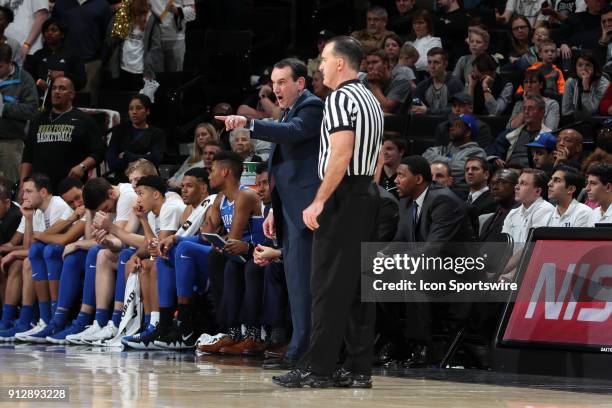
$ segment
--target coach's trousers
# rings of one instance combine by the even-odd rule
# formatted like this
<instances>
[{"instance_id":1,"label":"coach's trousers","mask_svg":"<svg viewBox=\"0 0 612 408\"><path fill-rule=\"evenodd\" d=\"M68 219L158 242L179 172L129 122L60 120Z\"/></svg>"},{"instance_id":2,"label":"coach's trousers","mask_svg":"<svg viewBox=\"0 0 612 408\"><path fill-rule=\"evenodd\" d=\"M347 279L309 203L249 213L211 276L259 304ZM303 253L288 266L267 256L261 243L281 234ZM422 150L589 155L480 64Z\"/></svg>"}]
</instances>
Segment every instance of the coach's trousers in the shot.
<instances>
[{"instance_id":1,"label":"coach's trousers","mask_svg":"<svg viewBox=\"0 0 612 408\"><path fill-rule=\"evenodd\" d=\"M347 357L344 363L344 368L356 374L371 374L375 316L375 303L362 303L360 297L360 264L361 242L375 241L377 237L377 227L376 222L379 209L379 197L371 177L361 176L346 176L325 204L323 211L318 218L319 228L314 232L311 285L312 299L312 331L309 351L299 362L298 367L305 368L309 366L314 375L331 375L334 371L343 340L346 342Z\"/></svg>"}]
</instances>

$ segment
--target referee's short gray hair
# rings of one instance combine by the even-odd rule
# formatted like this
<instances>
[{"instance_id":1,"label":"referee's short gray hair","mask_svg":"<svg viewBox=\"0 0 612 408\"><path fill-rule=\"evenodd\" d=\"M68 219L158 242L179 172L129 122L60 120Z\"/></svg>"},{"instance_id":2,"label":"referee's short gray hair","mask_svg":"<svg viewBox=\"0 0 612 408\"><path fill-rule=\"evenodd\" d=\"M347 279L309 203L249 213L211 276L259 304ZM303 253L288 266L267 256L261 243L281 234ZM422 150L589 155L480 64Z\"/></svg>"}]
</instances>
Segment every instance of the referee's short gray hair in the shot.
<instances>
[{"instance_id":1,"label":"referee's short gray hair","mask_svg":"<svg viewBox=\"0 0 612 408\"><path fill-rule=\"evenodd\" d=\"M248 129L244 128L237 128L233 130L230 133L229 137L230 145L234 145L236 137L240 136L240 135L244 134L250 138L250 132Z\"/></svg>"}]
</instances>

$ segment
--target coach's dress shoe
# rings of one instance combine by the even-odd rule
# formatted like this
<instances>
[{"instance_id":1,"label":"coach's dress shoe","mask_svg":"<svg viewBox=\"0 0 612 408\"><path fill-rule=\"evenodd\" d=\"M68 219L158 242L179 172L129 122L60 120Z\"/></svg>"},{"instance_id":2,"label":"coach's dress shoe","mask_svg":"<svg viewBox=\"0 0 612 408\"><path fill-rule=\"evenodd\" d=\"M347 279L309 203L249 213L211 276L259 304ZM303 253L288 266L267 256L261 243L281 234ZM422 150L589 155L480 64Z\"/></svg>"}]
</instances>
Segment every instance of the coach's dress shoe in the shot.
<instances>
[{"instance_id":1,"label":"coach's dress shoe","mask_svg":"<svg viewBox=\"0 0 612 408\"><path fill-rule=\"evenodd\" d=\"M412 357L402 362L402 366L406 368L425 368L431 365L432 363L431 347L427 345L417 344L413 350Z\"/></svg>"},{"instance_id":2,"label":"coach's dress shoe","mask_svg":"<svg viewBox=\"0 0 612 408\"><path fill-rule=\"evenodd\" d=\"M224 336L214 342L210 344L201 344L197 346L198 352L203 353L219 353L220 349L224 347L228 347L233 345L239 343L229 336Z\"/></svg>"},{"instance_id":3,"label":"coach's dress shoe","mask_svg":"<svg viewBox=\"0 0 612 408\"><path fill-rule=\"evenodd\" d=\"M297 360L285 357L273 357L271 358L266 358L263 363L262 366L263 369L293 369L297 362Z\"/></svg>"},{"instance_id":4,"label":"coach's dress shoe","mask_svg":"<svg viewBox=\"0 0 612 408\"><path fill-rule=\"evenodd\" d=\"M254 356L261 355L265 349L265 342L257 341L249 337L248 337L235 344L227 346L224 346L219 349L219 353L223 354L234 355L247 355Z\"/></svg>"},{"instance_id":5,"label":"coach's dress shoe","mask_svg":"<svg viewBox=\"0 0 612 408\"><path fill-rule=\"evenodd\" d=\"M341 367L332 374L332 378L336 387L357 388L372 388L372 381L370 375L359 374L355 374Z\"/></svg>"},{"instance_id":6,"label":"coach's dress shoe","mask_svg":"<svg viewBox=\"0 0 612 408\"><path fill-rule=\"evenodd\" d=\"M288 346L288 343L274 343L276 344L272 344L265 350L264 355L265 358L282 358L285 354L287 350Z\"/></svg>"}]
</instances>

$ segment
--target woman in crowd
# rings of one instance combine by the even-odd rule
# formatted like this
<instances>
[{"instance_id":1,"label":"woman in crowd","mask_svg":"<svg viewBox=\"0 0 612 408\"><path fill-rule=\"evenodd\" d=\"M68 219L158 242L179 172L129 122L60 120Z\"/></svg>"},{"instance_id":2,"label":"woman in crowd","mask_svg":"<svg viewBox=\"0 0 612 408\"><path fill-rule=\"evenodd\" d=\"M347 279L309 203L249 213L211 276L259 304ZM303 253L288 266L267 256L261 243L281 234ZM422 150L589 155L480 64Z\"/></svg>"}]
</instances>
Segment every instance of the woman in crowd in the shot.
<instances>
[{"instance_id":1,"label":"woman in crowd","mask_svg":"<svg viewBox=\"0 0 612 408\"><path fill-rule=\"evenodd\" d=\"M412 22L413 29L416 37L416 39L410 43L415 47L419 54L419 58L415 63L415 68L419 71L426 71L427 67L427 52L434 47L442 47L441 39L438 37L433 37L434 32L433 27L433 21L431 15L427 10L423 10L414 15Z\"/></svg>"},{"instance_id":2,"label":"woman in crowd","mask_svg":"<svg viewBox=\"0 0 612 408\"><path fill-rule=\"evenodd\" d=\"M504 56L509 63L502 68L503 71L515 71L522 72L537 61L537 55L531 47L531 41L533 34L532 26L526 18L516 14L510 21L510 39L505 48Z\"/></svg>"},{"instance_id":3,"label":"woman in crowd","mask_svg":"<svg viewBox=\"0 0 612 408\"><path fill-rule=\"evenodd\" d=\"M244 162L261 162L262 158L259 156L254 154L254 150L252 141L250 138L250 130L242 128L231 130L230 135L230 143L232 151L240 155Z\"/></svg>"},{"instance_id":4,"label":"woman in crowd","mask_svg":"<svg viewBox=\"0 0 612 408\"><path fill-rule=\"evenodd\" d=\"M130 163L139 159L145 159L153 163L157 166L160 164L165 148L166 138L164 133L161 129L148 125L148 117L150 113L151 103L150 99L146 95L138 94L130 98L128 111L129 117L129 121L122 123L113 129L109 145L106 156L106 160L111 171L115 172L116 182L125 182L124 171Z\"/></svg>"},{"instance_id":5,"label":"woman in crowd","mask_svg":"<svg viewBox=\"0 0 612 408\"><path fill-rule=\"evenodd\" d=\"M117 12L110 21L107 36L107 51L105 57L112 79L117 80L116 84L121 91L130 90L135 91L141 89L143 85L143 79L154 79L156 72L164 72L164 62L161 41L161 33L158 19L151 13L147 0L130 0L129 5L129 11L130 31L126 38L121 38L112 33L116 22Z\"/></svg>"},{"instance_id":6,"label":"woman in crowd","mask_svg":"<svg viewBox=\"0 0 612 408\"><path fill-rule=\"evenodd\" d=\"M64 40L67 33L67 27L61 22L51 17L43 23L42 28L44 46L25 60L25 69L30 73L37 83L39 92L42 97L48 85L47 81L52 81L56 78L64 76L71 79L76 90L82 89L86 82L86 76L84 66L72 52L64 47Z\"/></svg>"},{"instance_id":7,"label":"woman in crowd","mask_svg":"<svg viewBox=\"0 0 612 408\"><path fill-rule=\"evenodd\" d=\"M328 87L323 84L323 74L319 71L314 71L312 78L312 89L313 93L324 101L331 91Z\"/></svg>"},{"instance_id":8,"label":"woman in crowd","mask_svg":"<svg viewBox=\"0 0 612 408\"><path fill-rule=\"evenodd\" d=\"M399 59L399 53L403 43L402 42L400 37L394 33L391 33L386 36L383 41L383 48L389 60L390 67L393 69L397 64Z\"/></svg>"},{"instance_id":9,"label":"woman in crowd","mask_svg":"<svg viewBox=\"0 0 612 408\"><path fill-rule=\"evenodd\" d=\"M218 140L217 130L210 123L200 123L195 128L192 154L188 157L182 165L168 181L169 186L173 188L179 188L183 177L186 172L191 169L194 168L204 167L203 157L204 159L204 148L209 141L214 140Z\"/></svg>"},{"instance_id":10,"label":"woman in crowd","mask_svg":"<svg viewBox=\"0 0 612 408\"><path fill-rule=\"evenodd\" d=\"M523 102L522 97L529 95L537 95L542 96L545 102L545 112L543 121L545 126L550 129L557 129L560 117L560 109L557 101L543 96L543 92L546 86L546 80L542 71L530 70L526 70L523 85L524 90L522 95L520 96L521 100L517 101L513 109L509 120L506 127L508 129L515 129L524 123L523 106Z\"/></svg>"},{"instance_id":11,"label":"woman in crowd","mask_svg":"<svg viewBox=\"0 0 612 408\"><path fill-rule=\"evenodd\" d=\"M571 76L566 82L562 102L562 115L573 115L576 120L581 120L592 115L598 111L602 99L608 88L609 80L602 73L601 65L592 52L588 51L583 51L576 59Z\"/></svg>"}]
</instances>

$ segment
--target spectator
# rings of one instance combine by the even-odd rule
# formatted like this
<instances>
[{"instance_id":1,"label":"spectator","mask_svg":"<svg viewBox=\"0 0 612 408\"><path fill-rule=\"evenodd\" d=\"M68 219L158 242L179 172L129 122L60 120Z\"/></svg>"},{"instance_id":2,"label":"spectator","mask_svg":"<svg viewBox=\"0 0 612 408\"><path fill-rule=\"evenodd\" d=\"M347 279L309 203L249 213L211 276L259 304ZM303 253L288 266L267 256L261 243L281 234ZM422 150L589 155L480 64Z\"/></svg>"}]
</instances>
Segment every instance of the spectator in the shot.
<instances>
[{"instance_id":1,"label":"spectator","mask_svg":"<svg viewBox=\"0 0 612 408\"><path fill-rule=\"evenodd\" d=\"M583 137L581 133L573 129L564 129L558 134L555 153L555 167L563 163L571 165L579 168L580 161L582 160L583 146L582 147Z\"/></svg>"},{"instance_id":2,"label":"spectator","mask_svg":"<svg viewBox=\"0 0 612 408\"><path fill-rule=\"evenodd\" d=\"M204 167L209 173L212 169L212 163L215 155L220 152L224 150L222 145L219 141L215 140L210 140L204 145L203 152L203 157Z\"/></svg>"},{"instance_id":3,"label":"spectator","mask_svg":"<svg viewBox=\"0 0 612 408\"><path fill-rule=\"evenodd\" d=\"M19 226L22 214L18 206L11 200L10 191L4 183L5 182L0 182L0 245L5 244L11 240L16 231L18 226Z\"/></svg>"},{"instance_id":4,"label":"spectator","mask_svg":"<svg viewBox=\"0 0 612 408\"><path fill-rule=\"evenodd\" d=\"M491 194L488 183L490 175L489 167L486 161L479 157L469 157L466 161L464 169L465 178L468 188L468 192L466 200L468 212L474 231L479 231L479 216L485 214L493 213L496 209L497 205Z\"/></svg>"},{"instance_id":5,"label":"spectator","mask_svg":"<svg viewBox=\"0 0 612 408\"><path fill-rule=\"evenodd\" d=\"M551 214L546 224L549 227L588 227L592 212L591 208L579 202L575 199L578 195L584 186L584 178L577 170L571 167L561 165L557 167L548 183L548 194L550 199L557 203L555 209Z\"/></svg>"},{"instance_id":6,"label":"spectator","mask_svg":"<svg viewBox=\"0 0 612 408\"><path fill-rule=\"evenodd\" d=\"M196 20L195 0L149 0L152 13L159 19L161 31L161 43L164 61L164 72L179 72L183 70L183 66L185 51L185 41L186 23Z\"/></svg>"},{"instance_id":7,"label":"spectator","mask_svg":"<svg viewBox=\"0 0 612 408\"><path fill-rule=\"evenodd\" d=\"M451 66L454 66L458 59L468 51L464 39L466 26L468 26L471 18L467 11L461 5L460 0L437 0L436 2L439 12L438 18L435 23L435 30L443 41L444 48L448 50Z\"/></svg>"},{"instance_id":8,"label":"spectator","mask_svg":"<svg viewBox=\"0 0 612 408\"><path fill-rule=\"evenodd\" d=\"M568 61L572 56L572 49L576 48L584 50L593 49L597 47L598 41L602 36L601 17L606 2L603 0L586 0L587 11L572 13L567 20L562 24L557 37L562 39L560 50L560 56Z\"/></svg>"},{"instance_id":9,"label":"spectator","mask_svg":"<svg viewBox=\"0 0 612 408\"><path fill-rule=\"evenodd\" d=\"M510 211L516 206L515 197L515 189L518 182L518 175L515 171L507 169L499 169L493 176L490 183L491 189L491 195L495 203L497 204L496 209L490 216L484 216L479 218L480 227L478 237L481 242L487 241L490 242L504 242L500 236L505 221Z\"/></svg>"},{"instance_id":10,"label":"spectator","mask_svg":"<svg viewBox=\"0 0 612 408\"><path fill-rule=\"evenodd\" d=\"M525 74L522 89L523 93L522 97L537 95L543 97L545 104L544 121L544 125L550 129L556 129L560 120L559 105L557 101L553 99L545 97L542 94L546 85L546 80L542 72L535 70L528 70ZM505 129L515 129L524 123L523 104L522 99L515 103L511 114Z\"/></svg>"},{"instance_id":11,"label":"spectator","mask_svg":"<svg viewBox=\"0 0 612 408\"><path fill-rule=\"evenodd\" d=\"M71 51L84 65L86 73L86 83L84 91L92 94L92 102L95 103L100 82L102 63L101 59L104 42L108 25L111 18L111 8L107 0L90 0L86 1L64 0L57 0L52 12L52 16L71 29L65 36L65 48Z\"/></svg>"},{"instance_id":12,"label":"spectator","mask_svg":"<svg viewBox=\"0 0 612 408\"><path fill-rule=\"evenodd\" d=\"M430 165L432 176L432 180L443 186L450 188L453 186L453 178L451 175L450 165L446 162L440 161L433 161Z\"/></svg>"},{"instance_id":13,"label":"spectator","mask_svg":"<svg viewBox=\"0 0 612 408\"><path fill-rule=\"evenodd\" d=\"M158 166L162 158L166 143L166 136L162 130L148 124L148 117L150 113L151 103L148 97L139 93L130 99L128 109L129 121L122 123L113 129L106 157L109 169L114 172L117 182L125 182L124 171L130 163L141 158L149 161Z\"/></svg>"},{"instance_id":14,"label":"spectator","mask_svg":"<svg viewBox=\"0 0 612 408\"><path fill-rule=\"evenodd\" d=\"M37 93L33 79L27 72L17 65L12 63L12 51L9 44L0 44L0 92L2 96L0 100L0 173L11 187L15 182L20 181L18 170L22 157L26 123L37 114Z\"/></svg>"},{"instance_id":15,"label":"spectator","mask_svg":"<svg viewBox=\"0 0 612 408\"><path fill-rule=\"evenodd\" d=\"M472 115L464 114L458 117L453 123L449 130L450 143L445 146L437 146L428 148L423 154L430 164L435 161L439 161L448 162L451 169L451 174L456 185L465 183L464 174L464 167L468 157L479 157L486 158L485 152L474 140L478 132L476 120Z\"/></svg>"},{"instance_id":16,"label":"spectator","mask_svg":"<svg viewBox=\"0 0 612 408\"><path fill-rule=\"evenodd\" d=\"M398 62L399 58L399 52L402 45L402 41L398 35L394 33L391 33L386 36L383 41L383 48L388 58L391 69L394 69Z\"/></svg>"},{"instance_id":17,"label":"spectator","mask_svg":"<svg viewBox=\"0 0 612 408\"><path fill-rule=\"evenodd\" d=\"M407 75L412 78L411 83L411 88L412 90L416 89L416 82L415 69L416 69L414 65L419 58L419 53L413 45L409 43L404 43L400 49L398 63L394 69L398 69L398 67L404 67L409 69L409 73L407 70Z\"/></svg>"},{"instance_id":18,"label":"spectator","mask_svg":"<svg viewBox=\"0 0 612 408\"><path fill-rule=\"evenodd\" d=\"M397 9L398 14L389 19L388 28L400 36L403 40L402 42L407 40L414 35L412 28L412 19L418 12L422 10L416 3L416 0L395 0L395 4Z\"/></svg>"},{"instance_id":19,"label":"spectator","mask_svg":"<svg viewBox=\"0 0 612 408\"><path fill-rule=\"evenodd\" d=\"M599 39L598 44L595 50L598 58L604 66L603 71L609 74L612 73L612 47L611 43L612 37L612 7L607 7L602 11L601 18L601 36Z\"/></svg>"},{"instance_id":20,"label":"spectator","mask_svg":"<svg viewBox=\"0 0 612 408\"><path fill-rule=\"evenodd\" d=\"M178 188L181 186L182 178L187 171L193 168L199 168L204 167L204 148L209 141L214 140L218 140L216 129L210 123L201 123L196 126L194 138L192 155L188 157L181 166L168 181L168 185L172 188Z\"/></svg>"},{"instance_id":21,"label":"spectator","mask_svg":"<svg viewBox=\"0 0 612 408\"><path fill-rule=\"evenodd\" d=\"M324 85L323 80L323 74L319 71L313 72L312 81L312 92L318 97L324 101L329 94L331 93L331 89Z\"/></svg>"},{"instance_id":22,"label":"spectator","mask_svg":"<svg viewBox=\"0 0 612 408\"><path fill-rule=\"evenodd\" d=\"M513 92L513 86L511 82L504 82L500 76L496 74L497 65L491 56L485 53L478 56L474 59L472 71L467 86L467 91L474 101L474 113L478 115L502 115L507 109L511 100Z\"/></svg>"},{"instance_id":23,"label":"spectator","mask_svg":"<svg viewBox=\"0 0 612 408\"><path fill-rule=\"evenodd\" d=\"M567 20L570 16L579 11L578 8L578 3L582 2L584 5L584 0L565 0L563 1L554 1L550 3L546 0L542 5L541 12L537 19L536 26L542 26L547 25L552 28L559 28L561 24Z\"/></svg>"},{"instance_id":24,"label":"spectator","mask_svg":"<svg viewBox=\"0 0 612 408\"><path fill-rule=\"evenodd\" d=\"M435 135L436 143L439 145L445 145L449 143L449 129L456 116L463 114L473 114L473 97L464 92L460 92L450 97L451 109L451 113L448 120L439 124L436 128ZM492 135L490 127L487 123L483 122L476 118L478 132L475 140L479 146L485 149L488 147L492 140Z\"/></svg>"},{"instance_id":25,"label":"spectator","mask_svg":"<svg viewBox=\"0 0 612 408\"><path fill-rule=\"evenodd\" d=\"M575 61L574 68L572 75L567 81L562 101L562 115L573 115L576 120L580 120L590 116L597 112L600 106L600 103L609 85L609 81L602 73L600 64L592 52L584 51Z\"/></svg>"},{"instance_id":26,"label":"spectator","mask_svg":"<svg viewBox=\"0 0 612 408\"><path fill-rule=\"evenodd\" d=\"M42 47L41 31L42 25L49 15L49 8L48 0L31 0L27 1L8 1L3 2L5 6L9 7L14 13L14 20L6 29L5 34L9 37L14 38L20 45L19 58L14 58L18 61L24 61L26 56L31 55Z\"/></svg>"},{"instance_id":27,"label":"spectator","mask_svg":"<svg viewBox=\"0 0 612 408\"><path fill-rule=\"evenodd\" d=\"M13 22L14 18L13 11L9 8L4 6L0 6L0 44L8 44L11 48L13 57L13 61L19 65L23 62L18 59L20 55L21 45L14 39L5 35L5 31L8 26Z\"/></svg>"},{"instance_id":28,"label":"spectator","mask_svg":"<svg viewBox=\"0 0 612 408\"><path fill-rule=\"evenodd\" d=\"M395 181L397 174L397 170L406 152L406 144L402 139L396 138L389 138L384 141L382 147L383 161L384 163L380 178L379 185L391 193L397 198L399 197Z\"/></svg>"},{"instance_id":29,"label":"spectator","mask_svg":"<svg viewBox=\"0 0 612 408\"><path fill-rule=\"evenodd\" d=\"M37 84L40 97L44 94L46 89L56 78L63 77L69 78L73 84L76 91L80 90L86 83L86 76L84 66L78 57L70 50L64 46L67 29L65 25L54 18L49 18L43 25L42 30L44 41L43 48L39 50L26 60L24 67L32 76L35 80Z\"/></svg>"},{"instance_id":30,"label":"spectator","mask_svg":"<svg viewBox=\"0 0 612 408\"><path fill-rule=\"evenodd\" d=\"M59 182L66 177L73 177L83 180L87 175L88 171L94 168L97 163L101 163L104 157L104 144L101 132L91 117L73 106L73 101L76 93L71 80L65 77L59 77L52 82L51 95L52 108L50 112L43 112L37 115L30 124L20 171L20 180L23 180L33 172L44 174L50 178L53 189L57 188Z\"/></svg>"},{"instance_id":31,"label":"spectator","mask_svg":"<svg viewBox=\"0 0 612 408\"><path fill-rule=\"evenodd\" d=\"M416 70L421 71L425 71L427 67L427 52L434 47L442 47L441 39L438 37L433 37L434 31L432 16L427 10L423 10L413 16L412 25L415 35L415 40L409 43L419 52L419 58L415 63Z\"/></svg>"},{"instance_id":32,"label":"spectator","mask_svg":"<svg viewBox=\"0 0 612 408\"><path fill-rule=\"evenodd\" d=\"M470 54L461 56L458 60L453 71L453 76L462 81L466 88L469 81L470 75L472 71L472 65L475 58L481 54L486 53L489 45L490 37L488 32L476 27L469 30L468 39L467 38Z\"/></svg>"},{"instance_id":33,"label":"spectator","mask_svg":"<svg viewBox=\"0 0 612 408\"><path fill-rule=\"evenodd\" d=\"M540 61L530 66L526 72L537 71L543 74L545 81L541 94L547 96L557 99L561 98L565 89L565 80L562 72L554 63L557 57L557 48L555 43L550 40L542 40L538 46L538 54ZM519 87L518 94L523 90Z\"/></svg>"},{"instance_id":34,"label":"spectator","mask_svg":"<svg viewBox=\"0 0 612 408\"><path fill-rule=\"evenodd\" d=\"M533 36L533 29L528 19L520 15L515 15L510 21L510 39L507 43L503 54L507 59L508 63L503 68L504 70L522 72L537 61L537 55L531 47L531 39Z\"/></svg>"},{"instance_id":35,"label":"spectator","mask_svg":"<svg viewBox=\"0 0 612 408\"><path fill-rule=\"evenodd\" d=\"M388 14L386 10L379 6L372 6L367 10L366 19L366 28L352 33L351 36L360 42L365 49L378 49L383 47L383 39L392 32L386 29L386 26L388 18Z\"/></svg>"},{"instance_id":36,"label":"spectator","mask_svg":"<svg viewBox=\"0 0 612 408\"><path fill-rule=\"evenodd\" d=\"M254 154L253 149L253 143L250 137L250 133L249 129L243 128L239 128L231 131L230 134L230 144L233 152L239 155L244 162L261 162L262 158L259 156Z\"/></svg>"},{"instance_id":37,"label":"spectator","mask_svg":"<svg viewBox=\"0 0 612 408\"><path fill-rule=\"evenodd\" d=\"M548 6L547 0L508 0L503 14L496 13L496 18L497 22L505 25L509 23L512 17L518 15L525 17L532 27L536 24L536 19L540 19L541 11L545 2Z\"/></svg>"},{"instance_id":38,"label":"spectator","mask_svg":"<svg viewBox=\"0 0 612 408\"><path fill-rule=\"evenodd\" d=\"M550 35L550 31L547 27L543 26L539 26L534 29L532 39L533 46L538 50L540 49L540 44L545 41L551 40Z\"/></svg>"},{"instance_id":39,"label":"spectator","mask_svg":"<svg viewBox=\"0 0 612 408\"><path fill-rule=\"evenodd\" d=\"M315 58L308 59L307 65L308 71L308 76L313 77L315 73L320 72L319 69L321 62L321 54L325 46L331 38L332 38L336 35L329 30L324 29L324 30L319 31L317 38L317 47L318 53Z\"/></svg>"},{"instance_id":40,"label":"spectator","mask_svg":"<svg viewBox=\"0 0 612 408\"><path fill-rule=\"evenodd\" d=\"M142 88L144 79L155 79L155 73L164 72L164 57L161 42L161 32L158 20L149 10L147 0L131 0L129 4L130 24L130 32L126 39L113 35L113 28L116 23L117 13L112 17L107 30L107 49L105 53L105 58L111 78L116 81L116 87L123 91L137 91Z\"/></svg>"},{"instance_id":41,"label":"spectator","mask_svg":"<svg viewBox=\"0 0 612 408\"><path fill-rule=\"evenodd\" d=\"M420 82L415 91L415 96L421 101L421 105L415 105L414 102L410 113L417 114L441 115L451 113L451 108L450 97L455 94L462 91L463 86L457 78L447 72L448 62L448 54L441 48L431 48L427 54L427 69L430 77Z\"/></svg>"},{"instance_id":42,"label":"spectator","mask_svg":"<svg viewBox=\"0 0 612 408\"><path fill-rule=\"evenodd\" d=\"M532 160L534 168L546 172L546 174L551 175L555 162L555 154L557 139L552 133L543 132L536 137L533 142L526 144L532 154L530 156Z\"/></svg>"},{"instance_id":43,"label":"spectator","mask_svg":"<svg viewBox=\"0 0 612 408\"><path fill-rule=\"evenodd\" d=\"M586 190L589 200L594 201L600 206L593 209L590 220L589 226L593 227L598 223L612 223L612 164L593 164L587 171L587 175Z\"/></svg>"},{"instance_id":44,"label":"spectator","mask_svg":"<svg viewBox=\"0 0 612 408\"><path fill-rule=\"evenodd\" d=\"M257 92L249 96L237 109L237 114L257 119L265 119L269 118L276 119L280 119L281 110L278 105L275 94L272 89L273 86L271 78L267 73L260 78Z\"/></svg>"},{"instance_id":45,"label":"spectator","mask_svg":"<svg viewBox=\"0 0 612 408\"><path fill-rule=\"evenodd\" d=\"M544 132L548 132L552 131L543 124L545 108L545 101L541 96L535 95L526 95L523 101L523 124L513 130L508 130L503 132L498 135L494 143L487 148L487 153L496 157L496 166L501 167L511 163L523 167L528 167L527 144L532 142L539 133Z\"/></svg>"},{"instance_id":46,"label":"spectator","mask_svg":"<svg viewBox=\"0 0 612 408\"><path fill-rule=\"evenodd\" d=\"M382 108L385 113L400 113L402 105L406 104L409 99L411 90L410 83L410 78L406 69L397 70L395 73L391 70L388 59L384 51L380 50L371 50L366 56L368 71L367 75L361 77L361 79L364 84L374 95L379 102Z\"/></svg>"}]
</instances>

